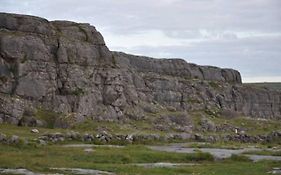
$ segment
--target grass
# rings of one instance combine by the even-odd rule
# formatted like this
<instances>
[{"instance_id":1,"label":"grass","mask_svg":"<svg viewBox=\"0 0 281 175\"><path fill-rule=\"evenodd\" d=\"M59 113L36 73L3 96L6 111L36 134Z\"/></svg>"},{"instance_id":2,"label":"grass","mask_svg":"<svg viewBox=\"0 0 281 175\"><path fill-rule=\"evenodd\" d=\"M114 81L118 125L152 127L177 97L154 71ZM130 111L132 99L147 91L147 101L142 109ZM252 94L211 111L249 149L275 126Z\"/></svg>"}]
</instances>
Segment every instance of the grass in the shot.
<instances>
[{"instance_id":1,"label":"grass","mask_svg":"<svg viewBox=\"0 0 281 175\"><path fill-rule=\"evenodd\" d=\"M236 142L222 142L208 143L202 142L204 143L197 142L192 143L191 144L187 143L185 147L196 148L214 148L231 149L239 149L247 147L263 147L259 144L255 144Z\"/></svg>"},{"instance_id":2,"label":"grass","mask_svg":"<svg viewBox=\"0 0 281 175\"><path fill-rule=\"evenodd\" d=\"M172 153L156 151L151 150L142 145L128 146L121 148L106 148L100 147L94 148L94 152L88 153L84 152L82 148L67 148L56 145L52 145L41 147L33 147L23 146L19 147L3 145L0 145L0 164L1 168L18 168L22 167L37 172L52 172L47 168L52 167L84 168L95 169L114 172L119 175L140 174L178 174L204 174L227 175L247 175L252 174L259 175L263 175L274 167L278 167L280 162L265 161L254 163L240 157L235 157L222 161L213 161L213 158L209 154L197 152L192 154L176 153ZM151 168L140 167L133 164L138 163L151 163L153 162L162 162L185 163L196 162L197 165L193 166L182 166L170 168L165 167Z\"/></svg>"},{"instance_id":3,"label":"grass","mask_svg":"<svg viewBox=\"0 0 281 175\"><path fill-rule=\"evenodd\" d=\"M0 163L1 167L8 168L13 168L24 167L31 170L38 171L44 171L44 167L70 167L91 168L95 165L104 164L122 164L141 163L164 162L193 162L212 161L213 157L207 153L195 153L191 154L169 153L157 151L153 151L143 146L128 146L124 148L107 148L97 147L94 152L90 153L85 153L82 148L68 148L62 147L58 145L52 145L44 147L35 147L25 146L17 147L4 145L0 145Z\"/></svg>"},{"instance_id":4,"label":"grass","mask_svg":"<svg viewBox=\"0 0 281 175\"><path fill-rule=\"evenodd\" d=\"M147 118L146 118L139 120L116 121L102 121L92 120L90 119L78 124L74 125L71 129L89 131L94 131L103 130L107 131L111 133L120 134L157 134L161 136L165 135L168 132L175 133L180 132L179 130L174 127L174 125L179 125L183 123L184 122L189 122L189 117L184 112L174 111L163 110L148 114ZM161 130L154 126L157 124L160 124L164 126L165 126L165 130ZM174 123L170 125L167 125L166 119L170 120Z\"/></svg>"},{"instance_id":5,"label":"grass","mask_svg":"<svg viewBox=\"0 0 281 175\"><path fill-rule=\"evenodd\" d=\"M203 113L199 111L200 112L193 112L191 116L192 116L193 123L195 124L195 128L200 128L200 124L201 118L203 115L210 120L217 126L223 125L225 124L244 129L246 134L253 135L263 134L267 134L271 132L281 130L281 121L279 120L259 120L252 118L240 116L241 117L228 118L223 116L215 115L217 116L207 113ZM202 134L218 135L223 134L221 135L230 134L234 134L234 131L225 131L221 132L212 132L204 133ZM200 131L201 130L197 131L200 132Z\"/></svg>"},{"instance_id":6,"label":"grass","mask_svg":"<svg viewBox=\"0 0 281 175\"><path fill-rule=\"evenodd\" d=\"M156 134L163 135L164 133L159 131L153 130L151 129L149 124L145 121L138 121L123 123L114 122L106 121L99 121L87 120L84 122L75 125L68 129L57 128L53 128L52 121L54 121L52 116L48 116L51 118L49 119L44 118L49 113L44 111L43 113L42 111L41 117L45 119L50 122L50 123L49 127L31 127L23 126L19 127L14 125L6 124L1 124L0 127L0 132L9 136L14 135L16 135L22 138L34 139L41 135L45 133L53 133L57 132L66 133L72 130L80 132L82 134L87 133L91 133L95 134L101 131L107 131L108 133L121 134ZM31 129L34 129L32 128L36 128L41 132L38 134L31 133ZM40 112L37 113L41 113L41 110Z\"/></svg>"},{"instance_id":7,"label":"grass","mask_svg":"<svg viewBox=\"0 0 281 175\"><path fill-rule=\"evenodd\" d=\"M213 148L230 149L236 149L251 148L255 148L266 149L275 147L275 148L280 150L281 149L281 145L277 143L269 143L265 144L261 143L247 143L230 141L226 142L222 141L218 141L218 142L211 143L205 142L196 142L186 143L184 147L191 148ZM272 151L277 155L279 154L278 151ZM256 153L259 154L263 154L261 153ZM255 154L254 152L251 154ZM269 153L268 155L270 155Z\"/></svg>"},{"instance_id":8,"label":"grass","mask_svg":"<svg viewBox=\"0 0 281 175\"><path fill-rule=\"evenodd\" d=\"M54 125L57 119L59 118L59 114L54 112L43 109L38 109L35 115L36 118L40 120L44 120L42 121L46 122L46 127L49 128L54 128Z\"/></svg>"},{"instance_id":9,"label":"grass","mask_svg":"<svg viewBox=\"0 0 281 175\"><path fill-rule=\"evenodd\" d=\"M274 90L279 90L280 92L281 88L281 83L279 82L266 82L262 83L243 83L249 86L252 86L262 88L266 88Z\"/></svg>"},{"instance_id":10,"label":"grass","mask_svg":"<svg viewBox=\"0 0 281 175\"><path fill-rule=\"evenodd\" d=\"M251 174L260 175L264 175L274 167L278 167L281 162L276 162L266 161L254 163L249 161L242 156L234 156L228 159L221 161L214 161L210 154L199 152L191 154L181 153L171 153L151 150L142 145L128 145L123 148L95 147L93 152L88 153L84 152L83 148L66 148L59 145L35 146L37 145L25 145L9 146L0 144L0 168L26 168L35 172L42 172L57 173L47 168L52 167L84 168L101 170L114 172L119 175L140 174L153 174L157 175L164 174L178 175L183 174L203 174L226 175L247 175ZM24 138L36 138L41 134L45 132L51 133L58 132L64 133L69 130L61 129L39 128L40 134L30 133L31 127L20 127L2 124L0 128L0 132L9 135L17 135ZM117 131L124 132L133 131L135 127L128 127L120 124L104 122L97 122L93 125L92 120L88 123L84 123L73 129L82 133L87 130L92 129L93 133L98 128L102 128L106 127L112 131ZM260 147L264 147L268 146L258 144L254 145L232 142L218 142L216 143L208 143L203 145L196 143L190 144L191 147L211 147L234 148L239 148L251 146ZM133 165L137 163L152 163L154 162L190 163L191 162L198 164L194 166L180 166L171 168L163 167L146 168ZM146 123L141 123L139 127L143 128L147 127ZM268 153L258 153L261 154L270 154Z\"/></svg>"},{"instance_id":11,"label":"grass","mask_svg":"<svg viewBox=\"0 0 281 175\"><path fill-rule=\"evenodd\" d=\"M246 162L248 161L249 163L251 161L250 158L244 155L240 155L232 154L230 158L229 159L233 161Z\"/></svg>"},{"instance_id":12,"label":"grass","mask_svg":"<svg viewBox=\"0 0 281 175\"><path fill-rule=\"evenodd\" d=\"M279 164L276 162L271 162L267 161L254 163L246 161L238 161L229 160L219 163L215 163L207 164L203 166L196 166L189 169L192 169L192 173L195 174L201 175L205 174L212 175L264 175L268 174L267 172L273 167L278 167Z\"/></svg>"},{"instance_id":13,"label":"grass","mask_svg":"<svg viewBox=\"0 0 281 175\"><path fill-rule=\"evenodd\" d=\"M163 132L153 129L152 123L150 121L144 120L130 121L124 122L112 121L114 122L108 121L101 121L89 120L84 121L84 122L74 125L71 129L82 131L98 131L102 130L107 131L110 133L121 134L133 134L131 133L137 134L135 133L142 134L153 134L151 133L158 134L163 134Z\"/></svg>"},{"instance_id":14,"label":"grass","mask_svg":"<svg viewBox=\"0 0 281 175\"><path fill-rule=\"evenodd\" d=\"M214 81L209 81L209 83L208 81L209 85L215 89L219 89L220 87L219 83Z\"/></svg>"},{"instance_id":15,"label":"grass","mask_svg":"<svg viewBox=\"0 0 281 175\"><path fill-rule=\"evenodd\" d=\"M242 117L238 117L231 120L233 121L229 122L236 126L239 126L244 128L248 131L245 131L250 134L259 134L268 133L274 131L281 130L281 121L275 120L261 120L257 121L256 119Z\"/></svg>"},{"instance_id":16,"label":"grass","mask_svg":"<svg viewBox=\"0 0 281 175\"><path fill-rule=\"evenodd\" d=\"M260 150L258 151L248 151L243 153L243 154L247 154L262 155L277 156L281 156L281 151L279 150L274 151L276 150Z\"/></svg>"},{"instance_id":17,"label":"grass","mask_svg":"<svg viewBox=\"0 0 281 175\"><path fill-rule=\"evenodd\" d=\"M3 133L7 135L8 136L16 135L22 138L30 139L34 139L43 134L44 133L64 132L68 131L67 130L61 129L42 128L38 128L38 129L40 132L39 134L31 133L31 129L35 127L24 127L26 126L19 127L14 125L6 124L1 124L0 129L0 133Z\"/></svg>"},{"instance_id":18,"label":"grass","mask_svg":"<svg viewBox=\"0 0 281 175\"><path fill-rule=\"evenodd\" d=\"M168 131L161 131L153 126L153 120L157 120L160 114L167 116L175 116L182 113L172 112L161 112L154 116L152 116L148 119L146 119L135 121L118 122L102 121L87 120L81 123L73 125L71 128L67 129L53 128L52 125L57 114L51 113L47 111L43 110L38 110L36 116L40 116L40 118L44 118L49 123L47 128L43 128L37 127L41 133L35 134L30 132L33 127L19 127L12 125L5 124L1 124L0 133L3 133L9 136L13 135L17 135L24 139L26 138L31 139L37 138L41 135L45 133L53 133L58 132L65 133L71 130L79 131L82 134L87 133L96 134L101 131L105 131L109 133L126 135L127 134L145 135L150 134L157 134L161 137L164 137L168 132L175 133L182 133L170 127ZM245 133L250 135L254 135L261 134L265 135L273 131L281 130L281 122L276 120L272 120L258 121L254 119L242 117L238 117L230 119L218 116L217 117L206 115L204 116L212 121L217 125L221 125L226 124L234 126L241 128L245 128ZM205 145L193 145L193 147L218 147L223 148L230 147L230 148L237 147L242 147L254 145L252 144L249 145L235 142L228 142L218 141L215 143L209 143ZM200 127L201 116L199 112L194 112L190 114L191 123L195 126L195 129ZM196 132L206 135L221 136L231 134L235 134L234 131L208 132L201 132L199 128ZM258 147L276 146L276 142L271 144L265 144L267 145L258 144L257 143ZM157 144L158 140L153 143L150 139L148 144ZM173 142L183 142L179 140L177 140L173 140ZM171 143L171 140L166 141Z\"/></svg>"},{"instance_id":19,"label":"grass","mask_svg":"<svg viewBox=\"0 0 281 175\"><path fill-rule=\"evenodd\" d=\"M79 96L85 94L84 90L80 88L78 88L71 93L74 95Z\"/></svg>"},{"instance_id":20,"label":"grass","mask_svg":"<svg viewBox=\"0 0 281 175\"><path fill-rule=\"evenodd\" d=\"M84 161L96 163L116 163L120 164L139 163L143 163L166 162L171 162L175 163L190 162L207 161L211 161L214 159L213 158L210 154L201 152L190 154L170 153L166 152L154 151L147 148L143 146L138 145L134 145L132 146L125 146L127 147L121 149L119 148L101 148L96 150L92 155L83 156L81 157L80 155L72 157L76 160L80 161Z\"/></svg>"}]
</instances>

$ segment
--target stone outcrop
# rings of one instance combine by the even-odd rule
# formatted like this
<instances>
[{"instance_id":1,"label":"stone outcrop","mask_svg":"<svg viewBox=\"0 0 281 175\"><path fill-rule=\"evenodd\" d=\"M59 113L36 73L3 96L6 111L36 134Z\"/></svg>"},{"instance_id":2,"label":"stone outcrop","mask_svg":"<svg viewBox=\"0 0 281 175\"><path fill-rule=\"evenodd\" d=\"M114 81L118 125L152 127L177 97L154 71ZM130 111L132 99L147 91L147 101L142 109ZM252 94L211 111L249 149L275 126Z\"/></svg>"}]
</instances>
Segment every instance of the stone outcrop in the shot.
<instances>
[{"instance_id":1,"label":"stone outcrop","mask_svg":"<svg viewBox=\"0 0 281 175\"><path fill-rule=\"evenodd\" d=\"M231 69L222 69L217 67L209 66L199 66L195 64L189 63L182 59L157 59L148 57L131 55L120 52L114 52L114 54L117 58L120 66L121 67L129 69L133 69L138 72L143 73L154 73L159 74L163 76L170 76L179 77L187 79L196 79L214 81L219 81L231 83L241 83L241 77L239 72L235 70Z\"/></svg>"},{"instance_id":2,"label":"stone outcrop","mask_svg":"<svg viewBox=\"0 0 281 175\"><path fill-rule=\"evenodd\" d=\"M159 59L130 55L118 52L111 52L106 46L102 36L94 27L88 24L65 21L53 21L31 16L0 13L0 122L6 122L16 124L24 117L24 121L31 121L41 123L44 118L38 118L38 111L51 111L59 115L54 121L59 126L67 127L68 124L79 122L89 118L97 120L126 120L130 119L137 120L145 118L150 114L165 110L170 111L183 111L184 114L194 110L201 110L212 113L218 113L230 116L240 114L254 117L271 118L281 118L281 92L259 89L242 85L239 72L231 69L224 69L208 66L200 66L186 62L181 59ZM173 117L169 117L169 121L175 122ZM34 115L27 112L32 110ZM32 116L32 120L25 119Z\"/></svg>"},{"instance_id":3,"label":"stone outcrop","mask_svg":"<svg viewBox=\"0 0 281 175\"><path fill-rule=\"evenodd\" d=\"M172 106L176 108L176 110L184 110L188 111L195 110L205 110L212 113L219 112L224 115L231 116L239 115L241 114L249 116L265 118L280 118L281 113L281 93L277 91L273 91L266 89L259 89L241 84L241 77L239 72L231 69L221 69L216 67L206 66L200 66L193 64L187 63L183 60L179 59L155 59L146 57L130 55L118 52L113 52L119 67L131 70L135 86L139 94L139 98L143 101L154 102L159 103L165 106Z\"/></svg>"}]
</instances>

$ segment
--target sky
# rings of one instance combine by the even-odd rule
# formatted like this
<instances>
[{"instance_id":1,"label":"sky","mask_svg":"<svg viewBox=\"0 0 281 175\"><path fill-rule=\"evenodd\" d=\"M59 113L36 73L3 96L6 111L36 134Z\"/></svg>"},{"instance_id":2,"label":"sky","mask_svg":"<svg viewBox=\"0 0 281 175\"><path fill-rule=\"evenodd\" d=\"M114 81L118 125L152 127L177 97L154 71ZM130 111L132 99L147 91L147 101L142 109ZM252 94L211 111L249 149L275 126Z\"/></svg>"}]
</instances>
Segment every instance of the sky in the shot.
<instances>
[{"instance_id":1,"label":"sky","mask_svg":"<svg viewBox=\"0 0 281 175\"><path fill-rule=\"evenodd\" d=\"M211 65L226 68L232 68L240 71L243 82L281 82L281 0L78 0L0 0L0 11L3 12L26 14L38 16L51 20L69 20L78 22L89 23L97 28L102 34L109 49L133 54L142 55L160 58L182 58L189 62L204 65Z\"/></svg>"}]
</instances>

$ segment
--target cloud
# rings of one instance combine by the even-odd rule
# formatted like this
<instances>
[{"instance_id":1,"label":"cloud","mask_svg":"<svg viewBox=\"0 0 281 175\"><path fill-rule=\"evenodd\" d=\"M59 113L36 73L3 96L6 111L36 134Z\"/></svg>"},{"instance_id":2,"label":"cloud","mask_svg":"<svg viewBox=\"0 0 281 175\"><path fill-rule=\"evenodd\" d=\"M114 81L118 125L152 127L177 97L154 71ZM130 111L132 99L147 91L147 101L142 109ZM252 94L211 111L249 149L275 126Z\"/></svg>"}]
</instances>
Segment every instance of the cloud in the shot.
<instances>
[{"instance_id":1,"label":"cloud","mask_svg":"<svg viewBox=\"0 0 281 175\"><path fill-rule=\"evenodd\" d=\"M205 40L191 44L188 46L183 45L163 46L149 46L145 45L133 47L115 48L118 50L128 50L128 52L138 54L146 53L149 55L157 57L162 57L185 58L186 61L204 65L214 65L222 67L234 68L240 70L242 76L248 79L259 76L259 77L266 76L268 77L273 76L281 76L281 71L280 67L281 63L280 55L281 47L281 36L278 37L274 36L258 36L256 37L241 38L239 39L223 39Z\"/></svg>"},{"instance_id":2,"label":"cloud","mask_svg":"<svg viewBox=\"0 0 281 175\"><path fill-rule=\"evenodd\" d=\"M177 57L186 58L188 61L206 65L207 64L238 69L246 79L253 77L276 77L271 79L275 81L277 76L281 77L281 72L277 65L281 65L281 0L237 0L233 1L219 0L120 0L82 0L78 1L70 0L43 1L43 0L1 0L0 11L8 12L29 14L44 17L50 20L60 19L71 20L79 22L87 22L97 27L103 34L110 49L115 50L120 50L144 55L162 57Z\"/></svg>"}]
</instances>

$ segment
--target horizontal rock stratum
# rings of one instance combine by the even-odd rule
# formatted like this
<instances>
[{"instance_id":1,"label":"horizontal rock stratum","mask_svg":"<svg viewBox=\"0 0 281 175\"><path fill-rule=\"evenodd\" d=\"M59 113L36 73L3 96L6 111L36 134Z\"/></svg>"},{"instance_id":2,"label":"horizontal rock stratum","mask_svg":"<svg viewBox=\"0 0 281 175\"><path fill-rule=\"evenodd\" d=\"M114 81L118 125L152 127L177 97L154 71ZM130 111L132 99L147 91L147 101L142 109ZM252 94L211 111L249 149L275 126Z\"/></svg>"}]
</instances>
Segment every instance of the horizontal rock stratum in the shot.
<instances>
[{"instance_id":1,"label":"horizontal rock stratum","mask_svg":"<svg viewBox=\"0 0 281 175\"><path fill-rule=\"evenodd\" d=\"M50 21L38 17L4 13L0 13L0 122L6 122L16 124L20 124L26 121L40 123L39 119L29 118L35 113L43 110L52 111L59 115L55 122L58 126L65 127L67 122L79 122L88 118L100 120L138 120L158 111L181 111L185 113L198 110L211 112L218 111L225 115L237 114L254 117L271 118L281 118L281 92L244 86L241 82L241 77L238 71L231 69L225 69L209 66L201 66L189 63L181 59L156 59L147 57L131 55L119 52L113 52L108 49L101 34L92 26L88 24L65 21Z\"/></svg>"}]
</instances>

